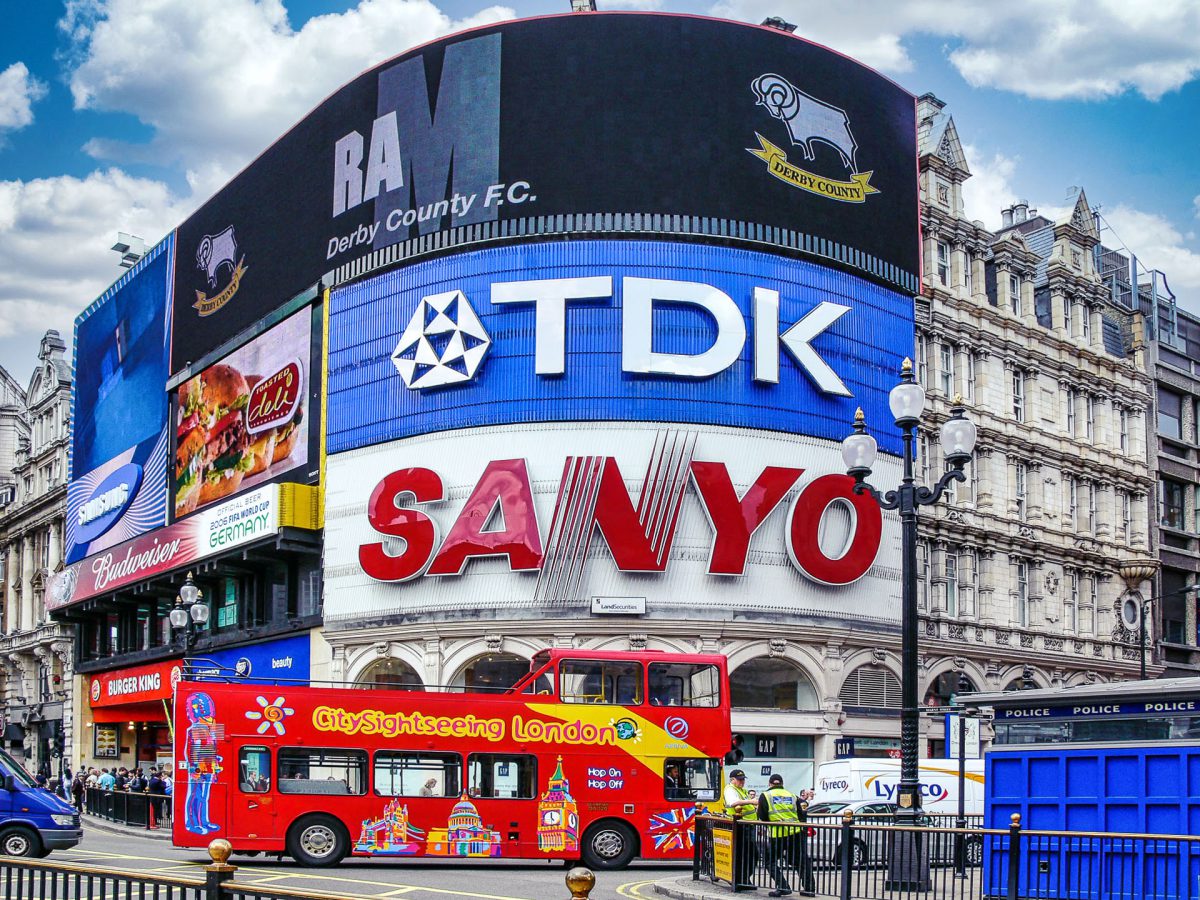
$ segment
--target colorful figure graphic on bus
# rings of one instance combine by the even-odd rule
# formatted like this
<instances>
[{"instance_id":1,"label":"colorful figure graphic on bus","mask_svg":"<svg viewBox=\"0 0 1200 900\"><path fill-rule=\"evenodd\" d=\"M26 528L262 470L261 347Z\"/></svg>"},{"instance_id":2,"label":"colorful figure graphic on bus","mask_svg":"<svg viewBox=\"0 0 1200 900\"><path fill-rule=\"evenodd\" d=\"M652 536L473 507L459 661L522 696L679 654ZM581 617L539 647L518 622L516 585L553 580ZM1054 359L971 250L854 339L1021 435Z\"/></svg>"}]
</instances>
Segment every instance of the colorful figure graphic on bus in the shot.
<instances>
[{"instance_id":1,"label":"colorful figure graphic on bus","mask_svg":"<svg viewBox=\"0 0 1200 900\"><path fill-rule=\"evenodd\" d=\"M498 857L503 854L500 833L484 826L477 808L464 793L451 812L447 828L431 829L427 841L427 856L480 857Z\"/></svg>"},{"instance_id":2,"label":"colorful figure graphic on bus","mask_svg":"<svg viewBox=\"0 0 1200 900\"><path fill-rule=\"evenodd\" d=\"M354 847L355 852L364 852L376 855L395 855L408 856L420 854L420 842L425 838L425 831L411 824L407 805L397 798L390 801L385 807L380 817L374 820L364 819L360 836Z\"/></svg>"},{"instance_id":3,"label":"colorful figure graphic on bus","mask_svg":"<svg viewBox=\"0 0 1200 900\"><path fill-rule=\"evenodd\" d=\"M202 835L220 830L221 826L213 824L209 817L209 798L211 787L221 769L220 763L223 758L216 753L221 728L216 721L214 703L207 693L195 693L188 699L187 714L190 723L186 731L184 749L187 777L187 788L185 812L185 826L188 831Z\"/></svg>"},{"instance_id":4,"label":"colorful figure graphic on bus","mask_svg":"<svg viewBox=\"0 0 1200 900\"><path fill-rule=\"evenodd\" d=\"M578 821L577 803L569 792L569 784L562 770L562 756L557 756L557 766L549 781L547 789L540 797L538 807L538 850L548 853L557 852L573 853L578 851Z\"/></svg>"}]
</instances>

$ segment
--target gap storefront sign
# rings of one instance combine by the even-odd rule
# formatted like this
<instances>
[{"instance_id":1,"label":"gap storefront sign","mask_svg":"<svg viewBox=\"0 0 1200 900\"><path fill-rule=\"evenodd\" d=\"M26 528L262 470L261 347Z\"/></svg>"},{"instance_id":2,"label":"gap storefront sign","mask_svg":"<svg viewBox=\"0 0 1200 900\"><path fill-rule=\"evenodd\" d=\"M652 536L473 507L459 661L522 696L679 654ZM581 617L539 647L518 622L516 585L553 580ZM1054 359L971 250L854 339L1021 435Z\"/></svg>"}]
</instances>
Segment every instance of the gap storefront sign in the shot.
<instances>
[{"instance_id":1,"label":"gap storefront sign","mask_svg":"<svg viewBox=\"0 0 1200 900\"><path fill-rule=\"evenodd\" d=\"M852 276L809 263L750 251L662 242L579 242L487 249L411 266L331 295L329 442L327 554L326 622L332 627L459 605L468 578L472 607L589 609L592 596L644 596L648 613L696 608L698 598L723 608L890 622L897 620L898 531L870 499L854 494L840 457L840 443L861 405L887 453L897 453L898 437L878 425L891 422L886 395L913 340L912 299ZM882 457L880 479L897 477L895 457ZM738 577L754 579L750 592Z\"/></svg>"}]
</instances>

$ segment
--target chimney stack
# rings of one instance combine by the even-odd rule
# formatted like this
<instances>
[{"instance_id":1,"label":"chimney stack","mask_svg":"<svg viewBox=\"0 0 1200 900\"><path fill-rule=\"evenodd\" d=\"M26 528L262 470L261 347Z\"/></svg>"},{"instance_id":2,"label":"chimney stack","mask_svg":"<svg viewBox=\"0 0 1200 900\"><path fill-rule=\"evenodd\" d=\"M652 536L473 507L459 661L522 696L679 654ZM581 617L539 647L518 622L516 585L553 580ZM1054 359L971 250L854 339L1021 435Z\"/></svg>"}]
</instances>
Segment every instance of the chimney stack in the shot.
<instances>
[{"instance_id":1,"label":"chimney stack","mask_svg":"<svg viewBox=\"0 0 1200 900\"><path fill-rule=\"evenodd\" d=\"M1007 228L1013 225L1013 208L1006 208L1002 210L1002 227Z\"/></svg>"},{"instance_id":2,"label":"chimney stack","mask_svg":"<svg viewBox=\"0 0 1200 900\"><path fill-rule=\"evenodd\" d=\"M1020 199L1012 206L1013 218L1013 224L1019 224L1027 221L1028 204L1028 200Z\"/></svg>"}]
</instances>

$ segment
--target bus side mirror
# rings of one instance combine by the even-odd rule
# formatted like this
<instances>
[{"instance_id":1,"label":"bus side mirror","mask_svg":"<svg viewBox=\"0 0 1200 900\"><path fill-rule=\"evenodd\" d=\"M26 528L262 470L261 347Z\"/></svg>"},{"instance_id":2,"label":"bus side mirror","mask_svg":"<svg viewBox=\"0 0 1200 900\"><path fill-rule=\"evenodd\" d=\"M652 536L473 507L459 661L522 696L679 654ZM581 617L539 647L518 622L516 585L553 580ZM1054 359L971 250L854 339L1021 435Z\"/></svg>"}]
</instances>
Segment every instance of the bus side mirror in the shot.
<instances>
[{"instance_id":1,"label":"bus side mirror","mask_svg":"<svg viewBox=\"0 0 1200 900\"><path fill-rule=\"evenodd\" d=\"M5 790L9 792L14 792L16 788L15 776L10 774L5 776L3 784Z\"/></svg>"}]
</instances>

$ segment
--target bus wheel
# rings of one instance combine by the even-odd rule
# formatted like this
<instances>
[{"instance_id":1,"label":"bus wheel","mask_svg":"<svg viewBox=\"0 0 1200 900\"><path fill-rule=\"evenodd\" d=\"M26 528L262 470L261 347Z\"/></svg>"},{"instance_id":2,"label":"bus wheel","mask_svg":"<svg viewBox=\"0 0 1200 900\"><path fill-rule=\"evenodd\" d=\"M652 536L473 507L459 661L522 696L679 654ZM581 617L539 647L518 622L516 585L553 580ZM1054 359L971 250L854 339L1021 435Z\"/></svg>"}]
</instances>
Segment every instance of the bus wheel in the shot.
<instances>
[{"instance_id":1,"label":"bus wheel","mask_svg":"<svg viewBox=\"0 0 1200 900\"><path fill-rule=\"evenodd\" d=\"M289 854L301 864L310 867L323 867L335 865L345 857L348 851L348 840L340 822L328 816L318 815L304 818L293 825L288 833L287 844Z\"/></svg>"},{"instance_id":2,"label":"bus wheel","mask_svg":"<svg viewBox=\"0 0 1200 900\"><path fill-rule=\"evenodd\" d=\"M13 857L29 857L36 856L42 847L34 834L26 828L18 827L13 827L0 831L0 853Z\"/></svg>"},{"instance_id":3,"label":"bus wheel","mask_svg":"<svg viewBox=\"0 0 1200 900\"><path fill-rule=\"evenodd\" d=\"M618 869L626 867L636 855L638 850L636 836L632 829L624 823L610 820L597 823L591 826L584 835L582 850L582 860L585 865L595 870Z\"/></svg>"}]
</instances>

